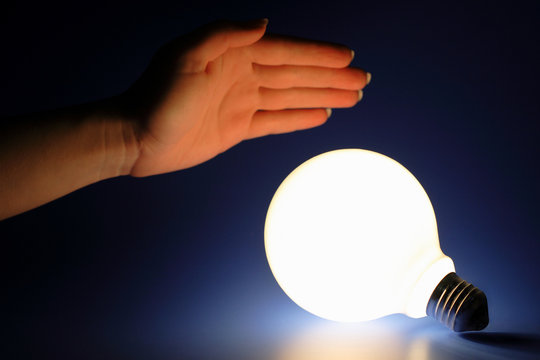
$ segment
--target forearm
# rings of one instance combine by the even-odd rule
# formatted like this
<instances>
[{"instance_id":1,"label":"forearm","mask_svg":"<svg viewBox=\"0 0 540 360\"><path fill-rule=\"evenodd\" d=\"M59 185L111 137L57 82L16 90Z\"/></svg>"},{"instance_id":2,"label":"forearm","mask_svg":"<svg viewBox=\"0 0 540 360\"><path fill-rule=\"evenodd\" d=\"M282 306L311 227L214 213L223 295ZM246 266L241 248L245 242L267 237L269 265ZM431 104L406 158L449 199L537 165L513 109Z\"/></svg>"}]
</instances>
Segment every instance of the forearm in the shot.
<instances>
[{"instance_id":1,"label":"forearm","mask_svg":"<svg viewBox=\"0 0 540 360\"><path fill-rule=\"evenodd\" d=\"M107 100L43 113L33 114L5 120L0 130L0 220L41 205L82 187L101 180L129 173L138 155L138 149L133 125L126 119L116 101Z\"/></svg>"}]
</instances>

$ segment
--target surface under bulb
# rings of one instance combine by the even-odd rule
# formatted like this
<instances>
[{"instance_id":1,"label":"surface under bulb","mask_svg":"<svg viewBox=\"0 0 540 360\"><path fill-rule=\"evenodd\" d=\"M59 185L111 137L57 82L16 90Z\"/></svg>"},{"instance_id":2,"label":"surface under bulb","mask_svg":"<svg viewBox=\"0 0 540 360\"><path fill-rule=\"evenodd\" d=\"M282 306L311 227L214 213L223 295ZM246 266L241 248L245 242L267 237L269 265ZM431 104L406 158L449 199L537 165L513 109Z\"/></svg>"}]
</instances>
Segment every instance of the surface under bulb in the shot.
<instances>
[{"instance_id":1,"label":"surface under bulb","mask_svg":"<svg viewBox=\"0 0 540 360\"><path fill-rule=\"evenodd\" d=\"M358 149L344 149L325 153L308 160L296 169L283 181L273 198L268 211L265 228L265 248L270 267L279 285L292 300L307 311L326 319L347 322L365 321L396 313L403 313L414 318L430 315L456 331L479 330L488 324L487 300L484 293L455 275L453 261L442 253L439 245L435 215L427 194L413 175L399 163L379 153Z\"/></svg>"}]
</instances>

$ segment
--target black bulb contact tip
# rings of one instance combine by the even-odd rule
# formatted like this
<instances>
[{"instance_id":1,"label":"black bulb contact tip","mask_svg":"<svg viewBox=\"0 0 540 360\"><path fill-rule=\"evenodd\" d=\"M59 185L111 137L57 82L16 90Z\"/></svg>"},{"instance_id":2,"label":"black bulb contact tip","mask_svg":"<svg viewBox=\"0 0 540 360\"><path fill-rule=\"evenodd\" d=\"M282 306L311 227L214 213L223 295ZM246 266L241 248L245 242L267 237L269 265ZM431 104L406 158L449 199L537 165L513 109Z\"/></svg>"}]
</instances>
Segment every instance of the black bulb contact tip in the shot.
<instances>
[{"instance_id":1,"label":"black bulb contact tip","mask_svg":"<svg viewBox=\"0 0 540 360\"><path fill-rule=\"evenodd\" d=\"M483 292L471 284L460 278L457 274L452 272L445 276L436 287L431 296L426 309L427 314L442 323L449 328L456 332L473 331L478 331L483 329L488 325L489 321L487 298Z\"/></svg>"}]
</instances>

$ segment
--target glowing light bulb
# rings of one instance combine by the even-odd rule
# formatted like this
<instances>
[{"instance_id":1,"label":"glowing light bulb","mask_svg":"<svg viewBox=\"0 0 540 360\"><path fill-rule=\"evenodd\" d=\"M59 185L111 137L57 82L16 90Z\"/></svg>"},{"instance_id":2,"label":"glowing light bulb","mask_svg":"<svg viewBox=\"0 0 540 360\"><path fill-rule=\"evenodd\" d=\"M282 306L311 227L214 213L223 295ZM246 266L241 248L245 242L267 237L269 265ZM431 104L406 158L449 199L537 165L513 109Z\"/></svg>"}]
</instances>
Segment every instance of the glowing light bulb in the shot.
<instances>
[{"instance_id":1,"label":"glowing light bulb","mask_svg":"<svg viewBox=\"0 0 540 360\"><path fill-rule=\"evenodd\" d=\"M455 275L453 261L440 250L435 215L429 198L417 179L399 163L379 153L358 149L344 149L325 153L308 160L293 171L278 188L270 204L265 224L265 248L270 267L279 285L292 300L307 311L326 319L347 322L365 321L396 313L403 313L414 318L430 315L455 331L480 330L488 324L487 300L483 292Z\"/></svg>"}]
</instances>

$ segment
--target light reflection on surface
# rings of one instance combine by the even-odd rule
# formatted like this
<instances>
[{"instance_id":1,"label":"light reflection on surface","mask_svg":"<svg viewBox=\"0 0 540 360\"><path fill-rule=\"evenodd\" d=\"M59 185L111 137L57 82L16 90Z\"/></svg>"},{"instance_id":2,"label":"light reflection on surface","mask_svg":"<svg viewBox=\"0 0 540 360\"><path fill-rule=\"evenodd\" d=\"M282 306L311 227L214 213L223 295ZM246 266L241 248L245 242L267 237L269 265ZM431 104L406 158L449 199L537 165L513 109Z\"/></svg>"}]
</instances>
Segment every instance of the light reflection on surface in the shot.
<instances>
[{"instance_id":1,"label":"light reflection on surface","mask_svg":"<svg viewBox=\"0 0 540 360\"><path fill-rule=\"evenodd\" d=\"M537 337L529 337L517 336L520 348L507 342L497 340L511 335L502 336L496 333L482 332L485 337L494 339L492 343L471 341L466 337L450 331L429 319L415 320L410 321L397 317L361 324L325 323L305 328L283 340L276 348L270 360L361 360L365 359L382 360L398 359L411 360L418 360L437 359L444 360L477 359L538 359L540 344ZM517 335L512 337L514 344ZM481 333L470 333L473 335Z\"/></svg>"},{"instance_id":2,"label":"light reflection on surface","mask_svg":"<svg viewBox=\"0 0 540 360\"><path fill-rule=\"evenodd\" d=\"M276 311L271 302L261 301L260 305L251 313L245 312L246 317L239 317L237 312L226 313L235 316L219 318L210 312L208 322L201 322L200 327L206 330L195 332L192 327L182 338L176 338L170 344L172 353L179 354L175 359L295 360L359 360L368 359L379 360L395 359L411 360L514 359L540 359L540 335L536 333L525 334L491 325L487 331L457 334L451 331L430 318L411 319L403 315L394 315L372 321L360 323L342 323L327 321L297 310L295 306L285 306ZM157 358L153 356L145 356L140 358Z\"/></svg>"},{"instance_id":3,"label":"light reflection on surface","mask_svg":"<svg viewBox=\"0 0 540 360\"><path fill-rule=\"evenodd\" d=\"M410 344L410 336L414 335L415 329L409 328L409 335L400 329L384 322L373 322L366 324L329 323L305 329L291 338L290 342L285 342L277 352L273 360L320 360L324 359L345 360L351 360L372 359L376 360L403 359L410 359L421 360L428 359L429 351L428 343L424 341L417 341Z\"/></svg>"}]
</instances>

